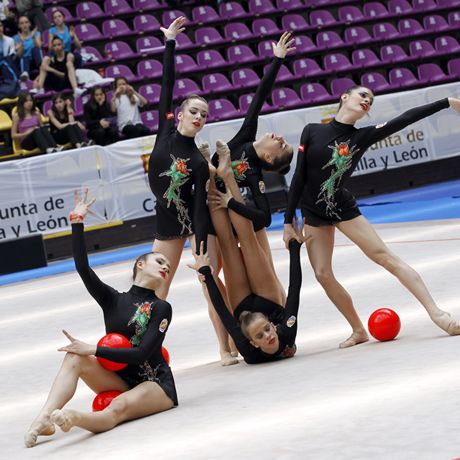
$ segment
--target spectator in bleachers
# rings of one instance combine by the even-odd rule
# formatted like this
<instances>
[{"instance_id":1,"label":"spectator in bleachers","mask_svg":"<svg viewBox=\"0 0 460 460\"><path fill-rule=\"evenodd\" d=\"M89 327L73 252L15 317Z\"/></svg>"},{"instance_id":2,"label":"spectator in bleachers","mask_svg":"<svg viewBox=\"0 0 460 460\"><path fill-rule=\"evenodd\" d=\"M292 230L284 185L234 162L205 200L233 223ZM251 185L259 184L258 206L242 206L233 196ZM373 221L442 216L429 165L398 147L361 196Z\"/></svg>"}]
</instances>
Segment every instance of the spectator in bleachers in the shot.
<instances>
[{"instance_id":1,"label":"spectator in bleachers","mask_svg":"<svg viewBox=\"0 0 460 460\"><path fill-rule=\"evenodd\" d=\"M14 39L8 36L4 35L4 28L3 23L0 22L0 60L1 74L4 79L11 80L17 80L17 78L14 59L16 52L14 41Z\"/></svg>"},{"instance_id":2,"label":"spectator in bleachers","mask_svg":"<svg viewBox=\"0 0 460 460\"><path fill-rule=\"evenodd\" d=\"M39 70L43 57L41 49L42 44L40 32L35 29L31 30L31 22L27 16L24 15L19 17L18 26L19 31L14 37L15 44L20 76L21 80L28 80L32 70Z\"/></svg>"},{"instance_id":3,"label":"spectator in bleachers","mask_svg":"<svg viewBox=\"0 0 460 460\"><path fill-rule=\"evenodd\" d=\"M119 137L116 126L116 116L107 100L106 94L104 90L101 86L93 86L90 91L90 99L84 106L84 116L88 132L87 134L89 139L93 140L98 145L104 146L118 141Z\"/></svg>"},{"instance_id":4,"label":"spectator in bleachers","mask_svg":"<svg viewBox=\"0 0 460 460\"><path fill-rule=\"evenodd\" d=\"M117 117L118 129L127 139L151 135L150 130L142 123L139 108L147 104L147 100L143 96L136 92L132 86L128 84L127 78L119 77L115 79L114 85L115 89L112 99L112 110L117 112Z\"/></svg>"},{"instance_id":5,"label":"spectator in bleachers","mask_svg":"<svg viewBox=\"0 0 460 460\"><path fill-rule=\"evenodd\" d=\"M78 52L82 47L81 43L76 34L74 26L67 26L65 23L65 18L63 13L59 10L55 10L53 13L53 19L54 25L48 30L49 42L48 47L51 52L52 48L52 43L53 37L57 36L61 38L63 42L65 52L72 52L75 60L74 64L76 69L80 68L82 65L82 59L80 53Z\"/></svg>"},{"instance_id":6,"label":"spectator in bleachers","mask_svg":"<svg viewBox=\"0 0 460 460\"><path fill-rule=\"evenodd\" d=\"M15 4L18 12L21 15L26 15L29 19L35 25L38 30L42 32L50 27L50 25L43 10L43 4L42 0L15 0Z\"/></svg>"},{"instance_id":7,"label":"spectator in bleachers","mask_svg":"<svg viewBox=\"0 0 460 460\"><path fill-rule=\"evenodd\" d=\"M8 34L13 35L17 32L17 24L15 16L13 12L9 10L8 4L9 4L8 0L2 0L0 3L0 22L4 25L5 30Z\"/></svg>"},{"instance_id":8,"label":"spectator in bleachers","mask_svg":"<svg viewBox=\"0 0 460 460\"><path fill-rule=\"evenodd\" d=\"M70 98L66 98L62 93L55 93L52 98L52 106L50 110L48 110L48 117L50 121L51 134L57 143L62 145L70 143L75 148L79 148L87 145L84 134L85 128L83 124L75 120L73 110L72 101Z\"/></svg>"},{"instance_id":9,"label":"spectator in bleachers","mask_svg":"<svg viewBox=\"0 0 460 460\"><path fill-rule=\"evenodd\" d=\"M13 139L18 139L22 149L31 150L39 148L42 153L49 153L62 150L62 147L58 147L48 128L42 125L42 116L35 104L35 101L30 93L24 92L19 95L16 110L13 110L12 117L12 127L11 131Z\"/></svg>"},{"instance_id":10,"label":"spectator in bleachers","mask_svg":"<svg viewBox=\"0 0 460 460\"><path fill-rule=\"evenodd\" d=\"M40 68L40 72L35 84L37 94L43 94L45 85L55 91L61 91L65 89L73 89L75 99L85 93L85 89L78 88L74 64L74 57L72 53L64 51L64 44L60 37L56 36L52 38L52 49L54 54L52 57L46 56L44 57Z\"/></svg>"}]
</instances>

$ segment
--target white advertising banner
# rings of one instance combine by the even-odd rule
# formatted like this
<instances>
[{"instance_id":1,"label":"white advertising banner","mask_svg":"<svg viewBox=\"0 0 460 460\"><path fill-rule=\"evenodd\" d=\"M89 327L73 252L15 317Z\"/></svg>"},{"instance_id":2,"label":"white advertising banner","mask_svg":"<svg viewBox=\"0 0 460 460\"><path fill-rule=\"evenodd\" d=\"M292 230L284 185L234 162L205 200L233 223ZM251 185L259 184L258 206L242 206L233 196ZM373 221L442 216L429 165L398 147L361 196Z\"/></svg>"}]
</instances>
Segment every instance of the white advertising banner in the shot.
<instances>
[{"instance_id":1,"label":"white advertising banner","mask_svg":"<svg viewBox=\"0 0 460 460\"><path fill-rule=\"evenodd\" d=\"M88 216L88 224L93 225L154 215L154 198L150 190L148 179L148 162L155 140L155 136L148 136L143 138L128 140L105 147L96 146L0 163L0 240L18 237L36 233L50 234L69 229L68 215L74 205L73 192L88 187L92 196L96 196L97 200L93 207L94 213ZM371 147L361 160L354 175L363 174L411 165L460 155L460 116L450 108L411 125ZM385 122L414 107L446 97L458 97L458 84L447 84L415 91L377 96L369 117L361 121L358 127ZM293 145L296 152L302 130L307 123L329 122L335 115L337 104L264 115L259 118L259 133L272 132L283 135ZM207 125L197 138L197 144L208 141L212 147L217 139L230 140L241 126L241 119ZM296 154L287 180L289 184L295 167Z\"/></svg>"}]
</instances>

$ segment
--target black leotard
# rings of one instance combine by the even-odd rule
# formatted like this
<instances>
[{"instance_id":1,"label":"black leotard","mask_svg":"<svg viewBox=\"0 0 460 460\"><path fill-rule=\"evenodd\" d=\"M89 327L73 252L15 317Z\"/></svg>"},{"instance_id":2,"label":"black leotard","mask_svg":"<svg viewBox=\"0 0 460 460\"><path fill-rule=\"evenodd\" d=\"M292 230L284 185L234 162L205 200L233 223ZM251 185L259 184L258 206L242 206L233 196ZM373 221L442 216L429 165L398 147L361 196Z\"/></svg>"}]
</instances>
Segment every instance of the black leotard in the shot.
<instances>
[{"instance_id":1,"label":"black leotard","mask_svg":"<svg viewBox=\"0 0 460 460\"><path fill-rule=\"evenodd\" d=\"M116 373L132 387L144 381L157 382L176 406L178 402L172 371L162 356L162 344L167 330L171 321L172 312L171 305L167 302L158 298L152 290L133 285L128 292L120 293L100 280L88 263L83 224L72 224L72 242L73 252L76 268L87 290L102 308L104 317L106 333L120 333L129 339L134 348L119 348L97 347L96 356L129 365Z\"/></svg>"},{"instance_id":2,"label":"black leotard","mask_svg":"<svg viewBox=\"0 0 460 460\"><path fill-rule=\"evenodd\" d=\"M256 139L258 124L258 117L264 103L271 92L275 79L284 59L275 57L271 65L262 79L247 112L243 123L237 134L227 144L231 152L232 167L237 184L241 187L249 187L256 207L243 204L231 199L228 205L229 208L249 219L253 222L255 231L269 226L271 222L271 214L269 202L265 194L265 185L263 181L262 165L255 151L253 144ZM211 162L218 167L218 156L214 154Z\"/></svg>"},{"instance_id":3,"label":"black leotard","mask_svg":"<svg viewBox=\"0 0 460 460\"><path fill-rule=\"evenodd\" d=\"M210 219L207 203L206 183L209 177L208 164L196 146L194 138L184 136L177 131L174 126L174 114L172 110L173 89L175 80L174 54L175 46L175 40L167 40L164 51L162 86L159 104L159 127L155 144L150 157L148 174L151 189L156 198L156 217L157 229L155 237L161 240L183 238L195 233L198 249L202 240L206 244Z\"/></svg>"},{"instance_id":4,"label":"black leotard","mask_svg":"<svg viewBox=\"0 0 460 460\"><path fill-rule=\"evenodd\" d=\"M240 353L248 364L255 364L294 356L296 349L295 340L297 332L297 318L299 306L302 277L300 261L300 244L294 240L289 243L290 259L290 277L289 288L285 308L262 297L252 294L243 300L232 315L227 308L213 277L209 266L201 267L198 271L205 276L205 282L213 305L226 329L233 339ZM244 310L263 312L275 324L280 344L278 351L274 354L268 354L253 346L242 332L238 320L235 316L239 315Z\"/></svg>"},{"instance_id":5,"label":"black leotard","mask_svg":"<svg viewBox=\"0 0 460 460\"><path fill-rule=\"evenodd\" d=\"M351 193L344 188L345 181L349 178L367 149L373 144L417 121L448 107L449 103L447 98L439 101L414 108L383 124L356 129L353 125L341 123L334 119L330 124L310 124L305 127L302 133L298 154L296 169L291 184L288 199L288 204L285 216L285 223L291 223L297 206L301 198L300 208L307 224L314 226L330 225L342 221L353 219L361 214Z\"/></svg>"}]
</instances>

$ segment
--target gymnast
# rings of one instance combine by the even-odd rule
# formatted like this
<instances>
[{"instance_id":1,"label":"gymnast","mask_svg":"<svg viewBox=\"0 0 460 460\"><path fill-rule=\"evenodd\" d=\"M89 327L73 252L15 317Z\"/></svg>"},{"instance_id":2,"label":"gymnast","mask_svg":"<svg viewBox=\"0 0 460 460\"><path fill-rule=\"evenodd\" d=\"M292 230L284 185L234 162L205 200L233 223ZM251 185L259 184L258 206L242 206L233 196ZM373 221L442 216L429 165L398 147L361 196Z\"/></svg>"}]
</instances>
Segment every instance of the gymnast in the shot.
<instances>
[{"instance_id":1,"label":"gymnast","mask_svg":"<svg viewBox=\"0 0 460 460\"><path fill-rule=\"evenodd\" d=\"M460 99L447 98L411 109L383 124L356 129L354 124L369 112L374 100L373 91L361 86L354 86L341 95L339 109L333 121L328 124L307 124L302 133L299 148L296 168L289 192L283 236L286 246L296 233L291 223L299 202L305 223L306 245L308 256L316 277L330 299L344 316L352 328L352 335L340 345L341 349L369 341L368 335L355 309L350 295L336 279L332 270L332 259L335 229L338 229L361 249L365 255L395 276L425 308L433 322L450 335L460 335L460 327L450 314L440 309L436 304L418 273L388 249L366 218L362 216L353 196L344 186L368 148L375 143L417 121L449 107L460 113Z\"/></svg>"},{"instance_id":2,"label":"gymnast","mask_svg":"<svg viewBox=\"0 0 460 460\"><path fill-rule=\"evenodd\" d=\"M25 435L25 446L30 447L35 445L39 435L54 435L56 425L68 432L74 425L95 433L106 431L125 421L150 415L170 409L178 404L173 375L162 354L162 343L171 320L171 305L157 297L155 290L161 287L169 277L169 260L161 253L148 253L137 258L133 270L133 284L128 292L121 293L102 282L89 266L85 244L83 220L94 200L87 202L87 189L81 200L75 195L75 210L69 214L72 225L72 245L76 268L86 288L103 310L106 333L117 332L128 338L133 348L108 348L82 342L63 330L70 343L58 349L66 353L61 367L54 381L46 402ZM113 390L122 392L105 410L98 412L82 412L64 408L74 395L80 377L95 393ZM99 364L96 356L129 365L123 369L115 372L107 370Z\"/></svg>"}]
</instances>

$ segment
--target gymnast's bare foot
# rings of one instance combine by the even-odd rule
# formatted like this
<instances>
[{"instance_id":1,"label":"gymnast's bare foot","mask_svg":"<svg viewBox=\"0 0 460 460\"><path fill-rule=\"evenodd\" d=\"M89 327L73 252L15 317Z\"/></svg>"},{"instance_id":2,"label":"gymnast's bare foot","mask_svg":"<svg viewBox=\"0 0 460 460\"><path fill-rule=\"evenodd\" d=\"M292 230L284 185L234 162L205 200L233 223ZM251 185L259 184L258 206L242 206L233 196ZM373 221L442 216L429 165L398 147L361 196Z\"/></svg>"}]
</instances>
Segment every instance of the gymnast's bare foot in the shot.
<instances>
[{"instance_id":1,"label":"gymnast's bare foot","mask_svg":"<svg viewBox=\"0 0 460 460\"><path fill-rule=\"evenodd\" d=\"M38 436L49 436L55 434L55 428L53 424L50 419L49 415L44 415L39 417L34 421L29 429L24 436L24 440L26 447L32 447L36 444Z\"/></svg>"},{"instance_id":2,"label":"gymnast's bare foot","mask_svg":"<svg viewBox=\"0 0 460 460\"><path fill-rule=\"evenodd\" d=\"M221 362L220 362L222 366L228 366L236 364L239 362L237 358L232 356L230 352L221 352Z\"/></svg>"},{"instance_id":3,"label":"gymnast's bare foot","mask_svg":"<svg viewBox=\"0 0 460 460\"><path fill-rule=\"evenodd\" d=\"M73 424L73 419L75 412L71 410L62 410L58 409L53 411L51 415L51 421L55 424L60 427L62 431L67 432L72 428Z\"/></svg>"},{"instance_id":4,"label":"gymnast's bare foot","mask_svg":"<svg viewBox=\"0 0 460 460\"><path fill-rule=\"evenodd\" d=\"M439 312L431 317L434 323L450 335L460 335L460 325L453 319L449 313L441 310Z\"/></svg>"},{"instance_id":5,"label":"gymnast's bare foot","mask_svg":"<svg viewBox=\"0 0 460 460\"><path fill-rule=\"evenodd\" d=\"M239 353L237 348L232 338L230 337L229 336L229 341L230 353L232 357L238 357Z\"/></svg>"},{"instance_id":6,"label":"gymnast's bare foot","mask_svg":"<svg viewBox=\"0 0 460 460\"><path fill-rule=\"evenodd\" d=\"M201 153L208 163L212 162L211 161L211 152L208 143L202 143L201 145L200 143L199 149Z\"/></svg>"},{"instance_id":7,"label":"gymnast's bare foot","mask_svg":"<svg viewBox=\"0 0 460 460\"><path fill-rule=\"evenodd\" d=\"M353 332L351 336L343 342L339 344L339 348L346 348L354 346L369 341L369 337L366 331L362 330L363 331L357 331Z\"/></svg>"},{"instance_id":8,"label":"gymnast's bare foot","mask_svg":"<svg viewBox=\"0 0 460 460\"><path fill-rule=\"evenodd\" d=\"M219 165L217 169L217 173L220 177L224 178L229 175L234 175L231 166L231 160L230 151L227 144L220 140L216 140L216 151L219 158Z\"/></svg>"}]
</instances>

